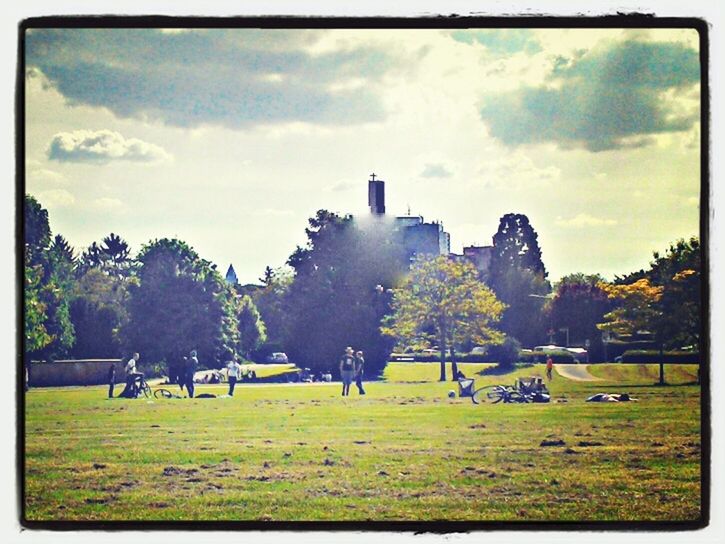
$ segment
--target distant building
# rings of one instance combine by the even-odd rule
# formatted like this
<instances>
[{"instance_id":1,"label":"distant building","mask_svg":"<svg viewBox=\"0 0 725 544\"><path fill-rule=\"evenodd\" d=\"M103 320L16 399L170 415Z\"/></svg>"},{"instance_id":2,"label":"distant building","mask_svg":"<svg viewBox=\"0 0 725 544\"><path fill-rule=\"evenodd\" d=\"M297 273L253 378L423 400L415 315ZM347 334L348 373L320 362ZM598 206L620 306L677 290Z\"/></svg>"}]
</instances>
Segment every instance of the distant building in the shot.
<instances>
[{"instance_id":1,"label":"distant building","mask_svg":"<svg viewBox=\"0 0 725 544\"><path fill-rule=\"evenodd\" d=\"M375 215L385 215L385 182L382 180L376 180L376 174L373 173L368 183L368 203L371 213Z\"/></svg>"},{"instance_id":2,"label":"distant building","mask_svg":"<svg viewBox=\"0 0 725 544\"><path fill-rule=\"evenodd\" d=\"M229 284L233 285L237 285L238 283L238 279L234 269L232 265L230 264L226 273L225 279Z\"/></svg>"},{"instance_id":3,"label":"distant building","mask_svg":"<svg viewBox=\"0 0 725 544\"><path fill-rule=\"evenodd\" d=\"M463 248L463 256L470 260L484 278L487 277L490 270L494 247L492 246L468 246Z\"/></svg>"},{"instance_id":4,"label":"distant building","mask_svg":"<svg viewBox=\"0 0 725 544\"><path fill-rule=\"evenodd\" d=\"M403 244L410 254L411 259L418 255L426 254L436 256L450 254L450 237L449 233L445 232L441 223L436 222L426 223L422 216L402 216L394 218L394 225L397 230L401 231L403 240Z\"/></svg>"}]
</instances>

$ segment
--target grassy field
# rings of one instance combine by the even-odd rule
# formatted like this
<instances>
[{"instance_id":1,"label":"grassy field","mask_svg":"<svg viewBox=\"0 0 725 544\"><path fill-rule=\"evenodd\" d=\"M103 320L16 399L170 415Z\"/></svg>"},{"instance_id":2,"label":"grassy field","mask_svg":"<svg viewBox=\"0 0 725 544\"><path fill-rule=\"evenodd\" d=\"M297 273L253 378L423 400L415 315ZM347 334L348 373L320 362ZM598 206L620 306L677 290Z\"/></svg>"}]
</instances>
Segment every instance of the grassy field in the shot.
<instances>
[{"instance_id":1,"label":"grassy field","mask_svg":"<svg viewBox=\"0 0 725 544\"><path fill-rule=\"evenodd\" d=\"M105 399L105 387L30 390L26 397L26 517L30 520L649 520L696 520L700 514L700 388L692 383L697 367L668 365L666 376L673 386L653 387L658 368L648 365L597 365L589 369L604 382L576 382L554 375L551 404L472 405L470 399L450 398L445 394L457 384L437 382L438 364L401 363L388 365L384 380L367 384L368 395L340 397L339 384L240 385L234 398L147 400ZM512 383L517 375L544 375L543 366L525 368L504 376L476 376L487 365L463 364L461 369L478 384ZM598 391L629 392L638 403L590 404L583 399ZM199 386L199 392L226 393L223 385ZM542 446L542 441L564 441L560 445Z\"/></svg>"}]
</instances>

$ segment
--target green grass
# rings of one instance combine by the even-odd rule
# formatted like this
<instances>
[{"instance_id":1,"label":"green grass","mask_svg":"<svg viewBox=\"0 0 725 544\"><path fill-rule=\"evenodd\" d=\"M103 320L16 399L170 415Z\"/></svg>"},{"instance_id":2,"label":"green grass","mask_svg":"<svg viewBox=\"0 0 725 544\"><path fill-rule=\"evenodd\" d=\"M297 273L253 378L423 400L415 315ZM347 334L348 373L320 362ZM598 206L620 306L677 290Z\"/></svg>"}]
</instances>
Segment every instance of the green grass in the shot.
<instances>
[{"instance_id":1,"label":"green grass","mask_svg":"<svg viewBox=\"0 0 725 544\"><path fill-rule=\"evenodd\" d=\"M234 398L165 400L106 400L104 387L31 390L26 397L26 513L29 520L665 520L696 520L700 513L700 386L653 387L657 366L638 372L635 365L597 365L589 368L605 382L574 382L556 376L549 386L555 401L549 404L474 406L469 399L449 399L445 393L457 384L437 382L439 364L398 363L389 365L382 381L367 383L368 396L339 397L339 384L241 385ZM544 375L543 366L524 368L505 376L475 376L484 365L464 364L460 368L480 386L490 383L513 383L516 376ZM597 391L628 392L641 400L637 403L589 404L583 400ZM665 371L688 381L690 365L668 365ZM224 394L225 385L207 385L197 390ZM541 447L541 441L563 439L566 445Z\"/></svg>"}]
</instances>

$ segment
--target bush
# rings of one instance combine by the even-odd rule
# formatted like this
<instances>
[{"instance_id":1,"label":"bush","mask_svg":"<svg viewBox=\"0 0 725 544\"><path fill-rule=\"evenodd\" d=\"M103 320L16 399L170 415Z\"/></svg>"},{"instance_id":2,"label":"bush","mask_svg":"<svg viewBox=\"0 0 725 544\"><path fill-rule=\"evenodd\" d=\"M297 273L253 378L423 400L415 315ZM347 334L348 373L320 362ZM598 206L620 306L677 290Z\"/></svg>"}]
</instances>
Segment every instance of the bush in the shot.
<instances>
[{"instance_id":1,"label":"bush","mask_svg":"<svg viewBox=\"0 0 725 544\"><path fill-rule=\"evenodd\" d=\"M652 350L629 350L623 353L622 358L622 363L658 363L662 362L667 363L700 363L700 356L699 352L681 351L665 351L661 358L659 350L650 349Z\"/></svg>"},{"instance_id":2,"label":"bush","mask_svg":"<svg viewBox=\"0 0 725 544\"><path fill-rule=\"evenodd\" d=\"M632 341L612 340L607 343L607 357L609 361L613 361L616 357L621 356L628 351L657 350L658 347L655 342L649 341Z\"/></svg>"},{"instance_id":3,"label":"bush","mask_svg":"<svg viewBox=\"0 0 725 544\"><path fill-rule=\"evenodd\" d=\"M554 363L574 363L576 359L575 355L565 350L546 350L542 351L526 352L520 354L519 360L522 362L533 363L545 363L548 356L551 356Z\"/></svg>"},{"instance_id":4,"label":"bush","mask_svg":"<svg viewBox=\"0 0 725 544\"><path fill-rule=\"evenodd\" d=\"M502 344L493 345L488 348L488 358L498 362L500 366L507 367L512 367L520 359L521 345L515 338L508 336Z\"/></svg>"}]
</instances>

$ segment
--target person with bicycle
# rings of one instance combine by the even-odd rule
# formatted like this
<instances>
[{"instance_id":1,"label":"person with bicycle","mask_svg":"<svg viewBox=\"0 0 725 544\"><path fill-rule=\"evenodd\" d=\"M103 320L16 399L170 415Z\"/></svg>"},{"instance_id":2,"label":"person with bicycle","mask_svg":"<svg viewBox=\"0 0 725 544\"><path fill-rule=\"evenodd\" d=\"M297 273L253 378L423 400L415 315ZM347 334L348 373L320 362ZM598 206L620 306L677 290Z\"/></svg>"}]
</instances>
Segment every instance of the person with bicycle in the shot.
<instances>
[{"instance_id":1,"label":"person with bicycle","mask_svg":"<svg viewBox=\"0 0 725 544\"><path fill-rule=\"evenodd\" d=\"M126 386L121 395L130 398L137 398L139 390L140 382L143 380L144 374L137 370L136 364L140 357L139 353L134 353L131 359L127 363L125 367L126 382Z\"/></svg>"}]
</instances>

